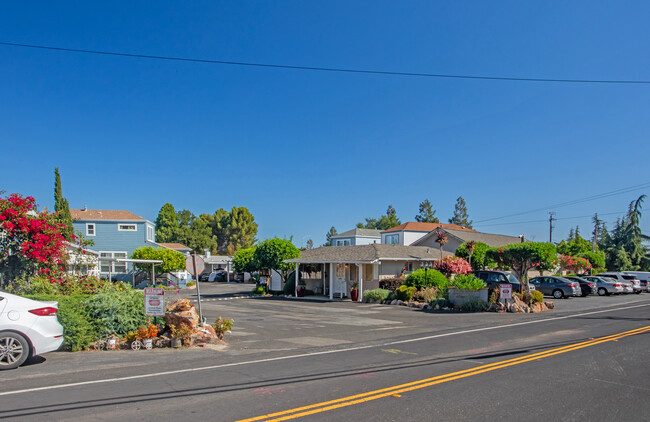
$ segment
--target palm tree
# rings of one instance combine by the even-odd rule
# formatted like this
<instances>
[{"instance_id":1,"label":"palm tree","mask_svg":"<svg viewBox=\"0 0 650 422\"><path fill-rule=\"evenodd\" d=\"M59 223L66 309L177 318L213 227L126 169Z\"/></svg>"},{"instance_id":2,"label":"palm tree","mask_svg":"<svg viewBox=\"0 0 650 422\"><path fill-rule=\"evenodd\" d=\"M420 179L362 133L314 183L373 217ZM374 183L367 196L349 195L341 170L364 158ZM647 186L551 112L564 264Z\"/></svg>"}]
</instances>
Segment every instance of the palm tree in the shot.
<instances>
[{"instance_id":1,"label":"palm tree","mask_svg":"<svg viewBox=\"0 0 650 422\"><path fill-rule=\"evenodd\" d=\"M476 242L474 241L468 241L467 243L466 241L466 246L469 256L469 263L471 267L471 262L472 256L475 250L476 246Z\"/></svg>"},{"instance_id":2,"label":"palm tree","mask_svg":"<svg viewBox=\"0 0 650 422\"><path fill-rule=\"evenodd\" d=\"M448 241L448 237L446 232L439 230L438 232L437 230L437 235L436 242L439 243L440 247L440 259L442 262L443 254L443 245L447 243Z\"/></svg>"}]
</instances>

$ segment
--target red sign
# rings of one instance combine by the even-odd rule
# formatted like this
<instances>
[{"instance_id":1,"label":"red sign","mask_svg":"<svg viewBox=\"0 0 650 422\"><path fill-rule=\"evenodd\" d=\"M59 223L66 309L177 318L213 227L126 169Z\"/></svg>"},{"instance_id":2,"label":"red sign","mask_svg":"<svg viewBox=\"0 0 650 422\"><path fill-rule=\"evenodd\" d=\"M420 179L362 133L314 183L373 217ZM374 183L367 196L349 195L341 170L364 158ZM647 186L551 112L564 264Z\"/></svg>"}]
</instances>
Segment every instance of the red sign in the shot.
<instances>
[{"instance_id":1,"label":"red sign","mask_svg":"<svg viewBox=\"0 0 650 422\"><path fill-rule=\"evenodd\" d=\"M164 301L164 288L145 288L145 314L149 316L165 316Z\"/></svg>"},{"instance_id":2,"label":"red sign","mask_svg":"<svg viewBox=\"0 0 650 422\"><path fill-rule=\"evenodd\" d=\"M510 284L501 284L499 285L500 289L500 299L512 299L512 285Z\"/></svg>"}]
</instances>

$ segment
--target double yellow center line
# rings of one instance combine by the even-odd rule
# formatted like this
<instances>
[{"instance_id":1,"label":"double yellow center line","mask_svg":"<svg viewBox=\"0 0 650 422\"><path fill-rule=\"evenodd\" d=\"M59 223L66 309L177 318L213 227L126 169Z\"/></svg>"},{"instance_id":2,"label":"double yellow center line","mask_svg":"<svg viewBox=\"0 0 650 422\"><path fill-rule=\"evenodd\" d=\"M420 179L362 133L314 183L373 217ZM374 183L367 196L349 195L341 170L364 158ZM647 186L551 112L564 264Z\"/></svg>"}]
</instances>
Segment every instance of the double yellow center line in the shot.
<instances>
[{"instance_id":1,"label":"double yellow center line","mask_svg":"<svg viewBox=\"0 0 650 422\"><path fill-rule=\"evenodd\" d=\"M419 389L508 367L588 347L634 335L650 332L650 326L640 328L608 336L596 338L586 341L537 353L526 355L516 358L485 365L473 368L424 379L350 396L269 414L241 420L236 422L251 422L255 421L274 422L289 420L358 404L390 396L398 396L402 393Z\"/></svg>"}]
</instances>

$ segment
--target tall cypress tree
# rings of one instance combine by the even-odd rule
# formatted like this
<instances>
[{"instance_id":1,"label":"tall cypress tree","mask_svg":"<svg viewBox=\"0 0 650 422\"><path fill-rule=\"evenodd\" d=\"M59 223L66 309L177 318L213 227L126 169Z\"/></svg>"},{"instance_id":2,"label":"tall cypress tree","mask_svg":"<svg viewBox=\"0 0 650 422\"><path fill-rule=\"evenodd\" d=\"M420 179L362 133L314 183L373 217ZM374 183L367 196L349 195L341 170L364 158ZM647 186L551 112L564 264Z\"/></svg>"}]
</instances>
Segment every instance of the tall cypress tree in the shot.
<instances>
[{"instance_id":1,"label":"tall cypress tree","mask_svg":"<svg viewBox=\"0 0 650 422\"><path fill-rule=\"evenodd\" d=\"M433 209L431 203L428 198L419 204L419 213L415 217L416 221L420 222L433 223L439 223L439 219L435 216L436 210Z\"/></svg>"},{"instance_id":2,"label":"tall cypress tree","mask_svg":"<svg viewBox=\"0 0 650 422\"><path fill-rule=\"evenodd\" d=\"M54 192L55 210L58 214L56 219L58 223L65 225L63 232L65 239L71 241L74 234L74 230L68 201L63 197L62 192L60 174L58 168L55 168L55 183Z\"/></svg>"},{"instance_id":3,"label":"tall cypress tree","mask_svg":"<svg viewBox=\"0 0 650 422\"><path fill-rule=\"evenodd\" d=\"M180 226L179 219L177 214L172 204L166 202L162 207L155 221L156 231L156 242L167 243L177 242L179 238L177 238Z\"/></svg>"},{"instance_id":4,"label":"tall cypress tree","mask_svg":"<svg viewBox=\"0 0 650 422\"><path fill-rule=\"evenodd\" d=\"M469 217L466 204L464 199L460 195L457 200L452 218L447 221L452 224L456 224L468 228L472 229L472 220L469 220Z\"/></svg>"}]
</instances>

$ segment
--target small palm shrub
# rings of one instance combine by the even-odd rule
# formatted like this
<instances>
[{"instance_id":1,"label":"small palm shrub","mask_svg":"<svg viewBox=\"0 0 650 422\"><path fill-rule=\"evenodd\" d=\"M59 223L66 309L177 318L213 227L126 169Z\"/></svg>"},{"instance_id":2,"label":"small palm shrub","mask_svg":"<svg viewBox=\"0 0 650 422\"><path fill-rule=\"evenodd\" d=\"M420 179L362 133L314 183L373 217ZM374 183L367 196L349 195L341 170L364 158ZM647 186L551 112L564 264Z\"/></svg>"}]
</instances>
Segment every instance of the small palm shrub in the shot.
<instances>
[{"instance_id":1,"label":"small palm shrub","mask_svg":"<svg viewBox=\"0 0 650 422\"><path fill-rule=\"evenodd\" d=\"M389 290L383 289L371 289L373 290L368 290L363 293L363 299L367 301L375 301L379 300L382 301L387 300L391 293L393 293Z\"/></svg>"},{"instance_id":2,"label":"small palm shrub","mask_svg":"<svg viewBox=\"0 0 650 422\"><path fill-rule=\"evenodd\" d=\"M485 302L477 298L473 298L468 301L464 303L460 306L460 309L465 312L480 312L484 311L487 305Z\"/></svg>"}]
</instances>

